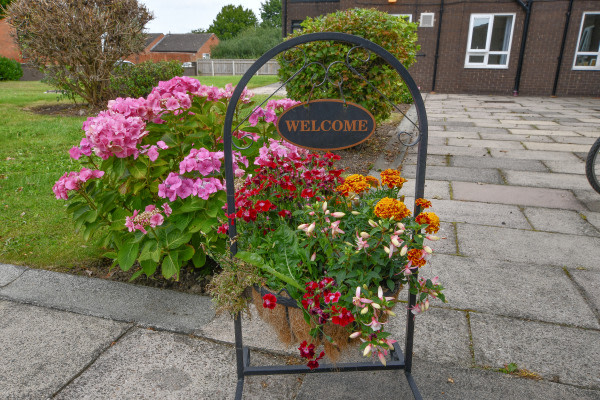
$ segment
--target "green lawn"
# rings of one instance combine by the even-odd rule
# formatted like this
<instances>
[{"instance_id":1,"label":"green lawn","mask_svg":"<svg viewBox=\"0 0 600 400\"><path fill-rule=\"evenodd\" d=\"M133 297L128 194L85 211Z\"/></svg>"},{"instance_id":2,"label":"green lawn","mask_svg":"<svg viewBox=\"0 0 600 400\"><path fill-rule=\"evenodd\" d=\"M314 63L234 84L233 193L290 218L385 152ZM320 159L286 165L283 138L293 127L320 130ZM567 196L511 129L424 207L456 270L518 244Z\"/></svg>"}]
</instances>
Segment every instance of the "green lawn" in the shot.
<instances>
[{"instance_id":1,"label":"green lawn","mask_svg":"<svg viewBox=\"0 0 600 400\"><path fill-rule=\"evenodd\" d=\"M99 257L104 251L91 242L85 243L80 235L74 232L72 220L65 213L66 202L55 198L51 189L57 179L66 172L80 169L79 165L69 158L68 151L72 146L77 145L83 136L82 125L84 117L41 116L27 110L31 107L44 104L56 104L58 95L43 93L52 88L40 82L0 82L0 262L61 270L65 270L76 265L81 265ZM242 77L209 77L200 81L204 84L222 86L230 82L237 82ZM257 87L277 81L275 77L260 76L259 80L251 82Z\"/></svg>"},{"instance_id":2,"label":"green lawn","mask_svg":"<svg viewBox=\"0 0 600 400\"><path fill-rule=\"evenodd\" d=\"M237 84L240 80L242 76L194 76L193 78L198 79L202 84L211 86L212 85L216 86L223 87L228 83ZM250 89L275 83L279 81L277 76L273 75L261 75L257 76L253 76L247 86Z\"/></svg>"}]
</instances>

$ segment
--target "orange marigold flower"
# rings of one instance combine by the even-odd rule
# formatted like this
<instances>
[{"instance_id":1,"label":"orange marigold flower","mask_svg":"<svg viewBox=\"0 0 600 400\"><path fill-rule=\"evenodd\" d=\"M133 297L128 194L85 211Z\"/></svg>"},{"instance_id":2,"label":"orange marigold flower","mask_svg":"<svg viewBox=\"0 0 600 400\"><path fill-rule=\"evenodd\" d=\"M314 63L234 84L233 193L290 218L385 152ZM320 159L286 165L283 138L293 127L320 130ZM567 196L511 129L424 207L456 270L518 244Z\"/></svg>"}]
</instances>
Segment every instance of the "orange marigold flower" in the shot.
<instances>
[{"instance_id":1,"label":"orange marigold flower","mask_svg":"<svg viewBox=\"0 0 600 400\"><path fill-rule=\"evenodd\" d=\"M379 187L380 184L378 179L374 177L369 175L370 176L366 176L366 181L373 187Z\"/></svg>"},{"instance_id":2,"label":"orange marigold flower","mask_svg":"<svg viewBox=\"0 0 600 400\"><path fill-rule=\"evenodd\" d=\"M353 192L359 194L364 191L368 190L371 187L364 176L359 174L354 174L349 176L345 179L344 184L349 186Z\"/></svg>"},{"instance_id":3,"label":"orange marigold flower","mask_svg":"<svg viewBox=\"0 0 600 400\"><path fill-rule=\"evenodd\" d=\"M419 249L412 249L408 251L407 256L408 260L411 261L412 265L414 266L421 267L425 265L426 261L423 257L423 251Z\"/></svg>"},{"instance_id":4,"label":"orange marigold flower","mask_svg":"<svg viewBox=\"0 0 600 400\"><path fill-rule=\"evenodd\" d=\"M352 190L350 186L344 183L336 188L335 190L344 196L348 196Z\"/></svg>"},{"instance_id":5,"label":"orange marigold flower","mask_svg":"<svg viewBox=\"0 0 600 400\"><path fill-rule=\"evenodd\" d=\"M429 208L432 206L431 202L423 198L420 198L416 200L416 204L422 208Z\"/></svg>"},{"instance_id":6,"label":"orange marigold flower","mask_svg":"<svg viewBox=\"0 0 600 400\"><path fill-rule=\"evenodd\" d=\"M386 197L378 202L374 209L374 214L380 218L393 218L397 220L400 220L410 215L411 213L405 205L404 203L399 200Z\"/></svg>"},{"instance_id":7,"label":"orange marigold flower","mask_svg":"<svg viewBox=\"0 0 600 400\"><path fill-rule=\"evenodd\" d=\"M430 233L437 233L440 228L440 219L435 213L431 212L424 212L420 214L414 220L421 225L425 224L429 225L425 228L425 232Z\"/></svg>"},{"instance_id":8,"label":"orange marigold flower","mask_svg":"<svg viewBox=\"0 0 600 400\"><path fill-rule=\"evenodd\" d=\"M403 184L408 181L400 176L400 171L391 169L385 169L381 174L381 186L388 186L388 188L402 188Z\"/></svg>"}]
</instances>

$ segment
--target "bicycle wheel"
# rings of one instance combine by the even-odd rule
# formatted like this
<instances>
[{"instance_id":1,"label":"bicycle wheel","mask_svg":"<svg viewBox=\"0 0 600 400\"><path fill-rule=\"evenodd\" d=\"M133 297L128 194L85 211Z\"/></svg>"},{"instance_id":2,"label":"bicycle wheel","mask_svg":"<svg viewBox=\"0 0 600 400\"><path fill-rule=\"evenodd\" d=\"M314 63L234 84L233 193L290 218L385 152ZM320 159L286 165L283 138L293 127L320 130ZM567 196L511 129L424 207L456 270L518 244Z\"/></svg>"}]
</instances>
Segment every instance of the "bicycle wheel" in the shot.
<instances>
[{"instance_id":1,"label":"bicycle wheel","mask_svg":"<svg viewBox=\"0 0 600 400\"><path fill-rule=\"evenodd\" d=\"M596 192L600 193L600 138L598 138L589 151L588 156L586 162L586 175L588 180L590 184Z\"/></svg>"}]
</instances>

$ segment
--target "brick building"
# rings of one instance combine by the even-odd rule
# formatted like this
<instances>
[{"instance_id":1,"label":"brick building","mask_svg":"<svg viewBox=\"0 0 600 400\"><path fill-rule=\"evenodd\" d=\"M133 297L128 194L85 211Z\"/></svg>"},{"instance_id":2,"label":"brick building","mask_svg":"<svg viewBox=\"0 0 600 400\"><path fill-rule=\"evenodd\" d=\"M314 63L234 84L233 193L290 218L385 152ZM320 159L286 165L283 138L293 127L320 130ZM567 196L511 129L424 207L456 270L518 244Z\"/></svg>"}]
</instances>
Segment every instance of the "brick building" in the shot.
<instances>
[{"instance_id":1,"label":"brick building","mask_svg":"<svg viewBox=\"0 0 600 400\"><path fill-rule=\"evenodd\" d=\"M20 49L15 42L12 36L13 29L7 22L5 18L0 21L0 56L5 57L16 60L22 62Z\"/></svg>"},{"instance_id":2,"label":"brick building","mask_svg":"<svg viewBox=\"0 0 600 400\"><path fill-rule=\"evenodd\" d=\"M408 70L422 90L446 93L513 94L531 95L586 96L600 96L600 1L596 0L462 0L360 0L283 0L284 35L300 28L299 24L305 18L357 7L378 9L419 23L418 36L421 47L416 63Z\"/></svg>"},{"instance_id":3,"label":"brick building","mask_svg":"<svg viewBox=\"0 0 600 400\"><path fill-rule=\"evenodd\" d=\"M203 59L210 58L212 48L218 44L219 40L215 34L211 33L196 34L190 33L188 34L148 34L145 50L141 53L127 57L127 60L136 63L147 61L168 61L175 60L183 62L194 62L198 59Z\"/></svg>"}]
</instances>

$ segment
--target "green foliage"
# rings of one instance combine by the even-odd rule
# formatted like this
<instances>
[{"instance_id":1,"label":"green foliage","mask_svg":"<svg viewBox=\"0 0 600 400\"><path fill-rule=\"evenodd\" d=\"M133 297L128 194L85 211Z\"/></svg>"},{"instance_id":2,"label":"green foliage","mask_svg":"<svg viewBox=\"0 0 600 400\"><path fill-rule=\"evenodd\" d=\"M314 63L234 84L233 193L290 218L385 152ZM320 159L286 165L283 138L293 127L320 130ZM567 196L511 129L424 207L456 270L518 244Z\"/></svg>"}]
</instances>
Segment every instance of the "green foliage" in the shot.
<instances>
[{"instance_id":1,"label":"green foliage","mask_svg":"<svg viewBox=\"0 0 600 400\"><path fill-rule=\"evenodd\" d=\"M0 20L2 20L5 16L5 10L8 6L13 0L0 0Z\"/></svg>"},{"instance_id":2,"label":"green foliage","mask_svg":"<svg viewBox=\"0 0 600 400\"><path fill-rule=\"evenodd\" d=\"M116 67L113 76L111 76L111 89L114 93L114 97L131 97L135 98L147 96L158 83L160 81L166 81L176 76L181 76L184 70L179 61L163 61L157 62L147 61L136 65L124 64Z\"/></svg>"},{"instance_id":3,"label":"green foliage","mask_svg":"<svg viewBox=\"0 0 600 400\"><path fill-rule=\"evenodd\" d=\"M235 37L231 39L222 41L212 49L212 58L254 59L262 56L265 52L278 44L282 41L280 29L275 27L251 27L246 28Z\"/></svg>"},{"instance_id":4,"label":"green foliage","mask_svg":"<svg viewBox=\"0 0 600 400\"><path fill-rule=\"evenodd\" d=\"M392 106L370 86L373 86L395 103L406 101L407 88L397 72L382 59L374 54L360 49L347 53L353 46L348 44L329 42L314 42L300 46L310 62L319 62L326 66L336 61L341 63L334 64L330 70L330 77L336 83L341 81L345 99L360 104L371 112L379 122L385 119L391 114ZM343 32L363 37L381 46L397 58L407 68L416 62L416 54L419 49L417 43L416 24L373 9L361 9L357 8L338 12L315 18L307 18L302 24L304 30L289 36L294 37L304 34L322 32ZM288 96L296 100L305 101L309 99L330 98L339 98L340 92L338 86L328 82L317 88L325 78L325 71L320 65L311 65L287 84ZM280 65L279 76L284 82L301 68L305 60L301 51L292 51L279 56L278 60ZM344 63L348 54L349 64L365 77L369 84L355 74Z\"/></svg>"},{"instance_id":5,"label":"green foliage","mask_svg":"<svg viewBox=\"0 0 600 400\"><path fill-rule=\"evenodd\" d=\"M18 81L22 77L23 73L22 68L20 63L15 60L10 59L5 57L0 57L0 81Z\"/></svg>"},{"instance_id":6,"label":"green foliage","mask_svg":"<svg viewBox=\"0 0 600 400\"><path fill-rule=\"evenodd\" d=\"M251 9L245 9L241 6L225 5L217 15L209 27L207 31L216 34L219 40L228 40L238 35L243 29L257 24L257 19L254 13Z\"/></svg>"},{"instance_id":7,"label":"green foliage","mask_svg":"<svg viewBox=\"0 0 600 400\"><path fill-rule=\"evenodd\" d=\"M261 3L260 11L261 21L262 19L261 26L270 27L274 27L281 28L282 24L282 5L281 0L267 0L263 3Z\"/></svg>"}]
</instances>

